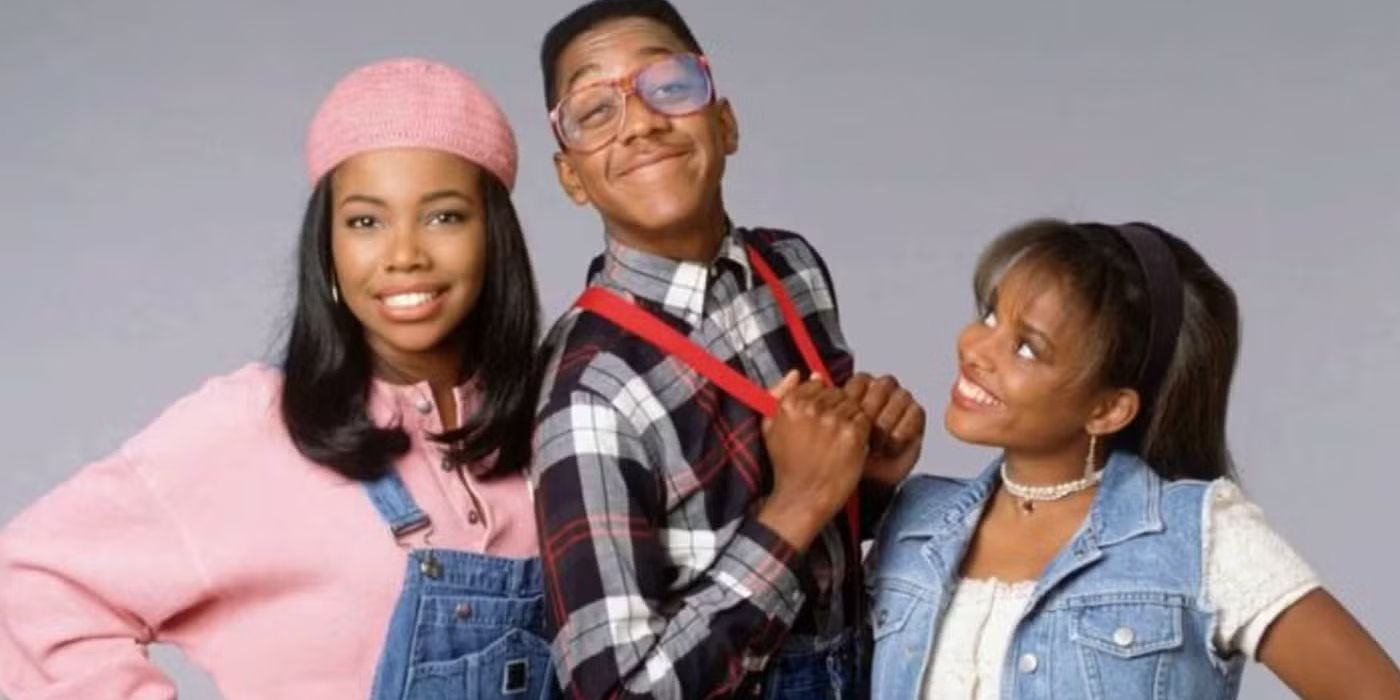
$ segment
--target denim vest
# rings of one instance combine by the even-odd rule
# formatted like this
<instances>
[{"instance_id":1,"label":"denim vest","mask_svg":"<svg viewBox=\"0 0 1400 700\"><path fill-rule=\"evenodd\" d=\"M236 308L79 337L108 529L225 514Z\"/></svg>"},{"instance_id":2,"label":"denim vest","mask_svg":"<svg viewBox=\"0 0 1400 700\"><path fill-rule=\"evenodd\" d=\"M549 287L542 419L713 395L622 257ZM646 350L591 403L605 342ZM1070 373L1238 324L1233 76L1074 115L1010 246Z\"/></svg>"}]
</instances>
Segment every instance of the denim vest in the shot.
<instances>
[{"instance_id":1,"label":"denim vest","mask_svg":"<svg viewBox=\"0 0 1400 700\"><path fill-rule=\"evenodd\" d=\"M1046 567L1015 629L1001 669L1002 699L1037 700L1056 698L1213 700L1236 698L1244 660L1238 655L1223 659L1213 652L1214 616L1204 603L1202 533L1208 484L1197 481L1164 481L1134 455L1116 451L1110 458L1085 524ZM961 564L984 508L999 482L998 460L973 481L917 475L904 483L881 528L868 579L873 630L872 693L875 699L919 698L928 669L936 630L960 578Z\"/></svg>"}]
</instances>

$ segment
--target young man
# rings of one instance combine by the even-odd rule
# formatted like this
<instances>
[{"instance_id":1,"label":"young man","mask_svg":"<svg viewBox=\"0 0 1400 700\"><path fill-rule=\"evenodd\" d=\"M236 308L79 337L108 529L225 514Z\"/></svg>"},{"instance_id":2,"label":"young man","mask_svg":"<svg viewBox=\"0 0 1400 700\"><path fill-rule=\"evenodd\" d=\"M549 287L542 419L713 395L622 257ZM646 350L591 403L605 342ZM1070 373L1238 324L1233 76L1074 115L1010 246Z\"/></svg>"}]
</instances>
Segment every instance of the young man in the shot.
<instances>
[{"instance_id":1,"label":"young man","mask_svg":"<svg viewBox=\"0 0 1400 700\"><path fill-rule=\"evenodd\" d=\"M728 101L716 97L708 63L683 19L665 0L598 0L571 13L548 31L541 52L547 102L560 148L554 159L563 190L574 202L596 209L606 232L606 251L592 264L588 293L610 299L688 340L751 387L772 387L779 406L763 408L761 399L715 379L722 374L599 311L574 309L560 320L549 336L534 472L550 620L562 680L572 697L718 697L737 692L802 698L859 694L859 543L841 509L858 489L866 495L863 522L874 522L887 494L917 461L924 430L924 410L890 377L852 376L852 359L840 331L830 276L818 254L797 234L731 226L720 186L726 158L738 149L738 123Z\"/></svg>"}]
</instances>

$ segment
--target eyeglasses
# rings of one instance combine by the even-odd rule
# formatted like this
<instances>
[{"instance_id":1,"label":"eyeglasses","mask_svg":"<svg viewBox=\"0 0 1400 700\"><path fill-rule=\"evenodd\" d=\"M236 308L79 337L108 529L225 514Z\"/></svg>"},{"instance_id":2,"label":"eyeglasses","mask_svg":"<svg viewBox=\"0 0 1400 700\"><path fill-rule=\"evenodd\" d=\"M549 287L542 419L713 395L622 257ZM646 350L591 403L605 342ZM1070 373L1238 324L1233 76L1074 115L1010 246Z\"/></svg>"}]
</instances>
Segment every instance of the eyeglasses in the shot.
<instances>
[{"instance_id":1,"label":"eyeglasses","mask_svg":"<svg viewBox=\"0 0 1400 700\"><path fill-rule=\"evenodd\" d=\"M707 59L700 55L684 53L669 55L641 66L627 76L588 84L574 90L562 98L550 113L551 123L560 142L570 150L590 152L601 148L614 140L620 132L625 118L627 97L634 94L652 111L668 116L683 116L700 111L714 100L713 82Z\"/></svg>"}]
</instances>

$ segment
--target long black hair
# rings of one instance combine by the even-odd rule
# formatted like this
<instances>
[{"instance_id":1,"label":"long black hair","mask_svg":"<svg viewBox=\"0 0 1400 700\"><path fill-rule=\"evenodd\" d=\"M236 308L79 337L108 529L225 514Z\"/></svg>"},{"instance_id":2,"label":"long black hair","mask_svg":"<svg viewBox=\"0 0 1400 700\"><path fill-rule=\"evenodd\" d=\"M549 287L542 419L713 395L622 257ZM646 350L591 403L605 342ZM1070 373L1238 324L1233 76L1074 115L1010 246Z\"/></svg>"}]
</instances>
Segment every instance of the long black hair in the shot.
<instances>
[{"instance_id":1,"label":"long black hair","mask_svg":"<svg viewBox=\"0 0 1400 700\"><path fill-rule=\"evenodd\" d=\"M379 426L369 417L368 406L374 361L360 321L330 294L334 270L331 249L331 174L319 180L308 201L298 251L297 299L283 359L285 381L281 399L282 418L295 445L308 458L352 479L371 480L384 474L396 458L409 450L409 436L397 425ZM481 390L481 403L462 427L434 437L448 446L448 458L482 476L518 471L529 462L538 381L535 358L540 314L538 295L523 234L506 186L483 170L481 187L485 206L486 268L481 295L456 332L468 339L462 361L463 376L473 376Z\"/></svg>"},{"instance_id":2,"label":"long black hair","mask_svg":"<svg viewBox=\"0 0 1400 700\"><path fill-rule=\"evenodd\" d=\"M1234 291L1190 244L1157 227L1142 223L1163 238L1175 260L1183 288L1182 323L1170 361L1157 386L1143 386L1139 371L1147 355L1151 308L1143 269L1128 242L1111 226L1092 223L1075 224L1049 219L1029 222L1000 236L981 255L974 278L974 290L979 310L988 310L1000 280L1013 265L1028 263L1057 276L1088 313L1090 327L1085 339L1094 361L1087 371L1101 386L1134 388L1146 401L1131 424L1110 438L1107 447L1135 452L1165 478L1211 479L1235 474L1225 435L1229 391L1239 347L1240 319Z\"/></svg>"}]
</instances>

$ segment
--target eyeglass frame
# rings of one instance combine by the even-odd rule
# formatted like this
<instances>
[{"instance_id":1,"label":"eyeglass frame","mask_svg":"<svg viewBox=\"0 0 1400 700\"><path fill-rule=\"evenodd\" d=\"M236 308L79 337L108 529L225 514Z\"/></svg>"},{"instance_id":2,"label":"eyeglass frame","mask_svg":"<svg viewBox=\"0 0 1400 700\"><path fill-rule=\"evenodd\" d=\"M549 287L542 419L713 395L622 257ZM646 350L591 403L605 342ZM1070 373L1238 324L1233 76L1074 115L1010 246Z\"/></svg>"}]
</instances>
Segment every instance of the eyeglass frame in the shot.
<instances>
[{"instance_id":1,"label":"eyeglass frame","mask_svg":"<svg viewBox=\"0 0 1400 700\"><path fill-rule=\"evenodd\" d=\"M617 78L601 79L574 88L560 98L549 113L552 130L560 146L566 150L588 153L595 152L614 142L621 132L627 116L626 110L629 99L634 97L642 101L647 110L670 117L686 116L696 113L713 104L718 96L709 60L705 54L690 52L679 52L668 54L650 61ZM703 104L695 110L681 114L667 115L652 108L638 93L635 81L636 76L659 62L685 56L695 57L705 76L708 87L708 95ZM623 95L623 108L614 133L608 138L592 149L582 150L569 146L563 134L560 118L561 107L569 98L583 91L601 86L611 87Z\"/></svg>"}]
</instances>

